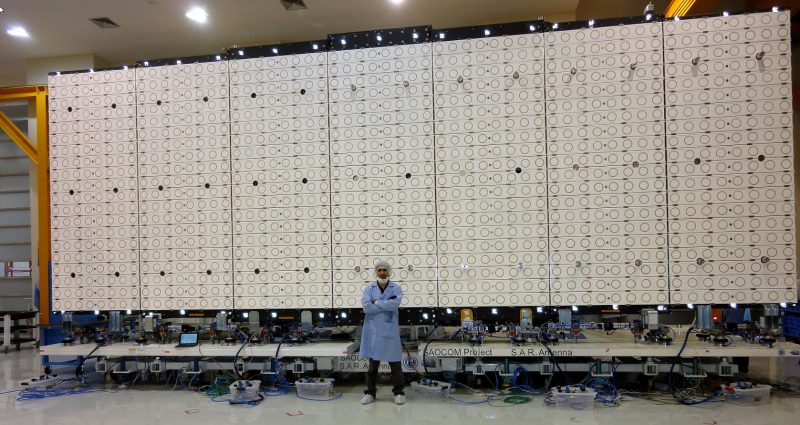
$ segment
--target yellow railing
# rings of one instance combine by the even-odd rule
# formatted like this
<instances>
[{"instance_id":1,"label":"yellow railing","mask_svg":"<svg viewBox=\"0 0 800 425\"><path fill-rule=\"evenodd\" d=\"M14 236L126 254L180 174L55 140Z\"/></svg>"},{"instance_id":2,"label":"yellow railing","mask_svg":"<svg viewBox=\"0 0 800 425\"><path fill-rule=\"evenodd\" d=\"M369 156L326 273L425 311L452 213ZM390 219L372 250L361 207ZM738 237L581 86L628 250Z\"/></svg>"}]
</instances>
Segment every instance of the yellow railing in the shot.
<instances>
[{"instance_id":1,"label":"yellow railing","mask_svg":"<svg viewBox=\"0 0 800 425\"><path fill-rule=\"evenodd\" d=\"M50 300L49 274L50 252L50 209L48 115L47 100L48 90L46 85L0 88L0 102L26 101L34 106L36 122L36 145L0 110L0 129L11 138L29 158L36 168L36 183L38 230L38 238L37 243L39 280L38 284L40 324L49 324Z\"/></svg>"}]
</instances>

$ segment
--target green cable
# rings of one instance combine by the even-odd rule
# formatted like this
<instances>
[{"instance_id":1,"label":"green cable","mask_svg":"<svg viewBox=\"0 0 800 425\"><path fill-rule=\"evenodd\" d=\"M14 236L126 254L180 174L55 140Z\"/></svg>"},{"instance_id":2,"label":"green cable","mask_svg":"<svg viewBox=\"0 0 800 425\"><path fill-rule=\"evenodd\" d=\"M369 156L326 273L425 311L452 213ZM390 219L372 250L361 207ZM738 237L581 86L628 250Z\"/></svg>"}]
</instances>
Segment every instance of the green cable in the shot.
<instances>
[{"instance_id":1,"label":"green cable","mask_svg":"<svg viewBox=\"0 0 800 425\"><path fill-rule=\"evenodd\" d=\"M230 393L229 386L233 381L232 379L226 376L217 376L212 382L212 383L206 391L205 394L211 398L228 394Z\"/></svg>"},{"instance_id":2,"label":"green cable","mask_svg":"<svg viewBox=\"0 0 800 425\"><path fill-rule=\"evenodd\" d=\"M523 404L527 403L531 401L530 397L515 395L511 395L513 396L508 396L503 399L502 401L506 403L516 405Z\"/></svg>"}]
</instances>

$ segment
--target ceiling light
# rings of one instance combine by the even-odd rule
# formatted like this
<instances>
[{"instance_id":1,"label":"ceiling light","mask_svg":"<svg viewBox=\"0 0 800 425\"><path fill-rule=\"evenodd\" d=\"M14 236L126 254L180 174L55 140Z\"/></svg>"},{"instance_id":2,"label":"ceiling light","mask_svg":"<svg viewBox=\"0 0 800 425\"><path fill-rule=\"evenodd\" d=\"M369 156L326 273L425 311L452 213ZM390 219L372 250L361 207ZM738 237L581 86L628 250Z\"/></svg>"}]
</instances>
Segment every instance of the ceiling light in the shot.
<instances>
[{"instance_id":1,"label":"ceiling light","mask_svg":"<svg viewBox=\"0 0 800 425\"><path fill-rule=\"evenodd\" d=\"M648 13L645 16L646 20L649 20L647 21L651 20L652 16L652 14Z\"/></svg>"},{"instance_id":2,"label":"ceiling light","mask_svg":"<svg viewBox=\"0 0 800 425\"><path fill-rule=\"evenodd\" d=\"M99 313L99 310L94 310L94 314L97 315L99 315L100 311Z\"/></svg>"},{"instance_id":3,"label":"ceiling light","mask_svg":"<svg viewBox=\"0 0 800 425\"><path fill-rule=\"evenodd\" d=\"M273 54L277 54L278 53L278 49L276 48L272 48L272 52Z\"/></svg>"},{"instance_id":4,"label":"ceiling light","mask_svg":"<svg viewBox=\"0 0 800 425\"><path fill-rule=\"evenodd\" d=\"M497 315L498 313L497 309L496 308L492 308L491 312L493 315Z\"/></svg>"},{"instance_id":5,"label":"ceiling light","mask_svg":"<svg viewBox=\"0 0 800 425\"><path fill-rule=\"evenodd\" d=\"M690 303L691 304L687 304L687 308L692 309L694 308L694 305Z\"/></svg>"},{"instance_id":6,"label":"ceiling light","mask_svg":"<svg viewBox=\"0 0 800 425\"><path fill-rule=\"evenodd\" d=\"M126 314L130 315L132 312L131 310L126 310Z\"/></svg>"},{"instance_id":7,"label":"ceiling light","mask_svg":"<svg viewBox=\"0 0 800 425\"><path fill-rule=\"evenodd\" d=\"M239 50L238 53L239 56L243 56L244 55L244 51L243 50Z\"/></svg>"},{"instance_id":8,"label":"ceiling light","mask_svg":"<svg viewBox=\"0 0 800 425\"><path fill-rule=\"evenodd\" d=\"M0 14L3 14L4 12L4 10L1 6L0 8Z\"/></svg>"},{"instance_id":9,"label":"ceiling light","mask_svg":"<svg viewBox=\"0 0 800 425\"><path fill-rule=\"evenodd\" d=\"M422 317L424 318L422 319L428 320L429 318L429 317L428 313L423 313Z\"/></svg>"},{"instance_id":10,"label":"ceiling light","mask_svg":"<svg viewBox=\"0 0 800 425\"><path fill-rule=\"evenodd\" d=\"M180 311L180 315L185 315L185 310L181 309Z\"/></svg>"},{"instance_id":11,"label":"ceiling light","mask_svg":"<svg viewBox=\"0 0 800 425\"><path fill-rule=\"evenodd\" d=\"M177 61L176 59L176 64L180 65L181 63L182 65L182 62L179 58Z\"/></svg>"},{"instance_id":12,"label":"ceiling light","mask_svg":"<svg viewBox=\"0 0 800 425\"><path fill-rule=\"evenodd\" d=\"M616 304L614 304L613 306L612 304L612 309L614 310L618 310L619 308L620 307Z\"/></svg>"},{"instance_id":13,"label":"ceiling light","mask_svg":"<svg viewBox=\"0 0 800 425\"><path fill-rule=\"evenodd\" d=\"M381 35L377 35L376 37L377 41L380 41L378 42L382 41L382 37Z\"/></svg>"},{"instance_id":14,"label":"ceiling light","mask_svg":"<svg viewBox=\"0 0 800 425\"><path fill-rule=\"evenodd\" d=\"M530 31L535 31L536 29L537 28L533 25L530 25L529 28Z\"/></svg>"},{"instance_id":15,"label":"ceiling light","mask_svg":"<svg viewBox=\"0 0 800 425\"><path fill-rule=\"evenodd\" d=\"M559 25L558 23L554 23L552 26L553 29L558 29Z\"/></svg>"},{"instance_id":16,"label":"ceiling light","mask_svg":"<svg viewBox=\"0 0 800 425\"><path fill-rule=\"evenodd\" d=\"M242 312L242 317L246 319L249 318L249 314L248 312L244 312L243 314Z\"/></svg>"},{"instance_id":17,"label":"ceiling light","mask_svg":"<svg viewBox=\"0 0 800 425\"><path fill-rule=\"evenodd\" d=\"M124 70L128 70L129 69L127 65L124 65L123 68ZM129 312L128 314L130 314Z\"/></svg>"},{"instance_id":18,"label":"ceiling light","mask_svg":"<svg viewBox=\"0 0 800 425\"><path fill-rule=\"evenodd\" d=\"M573 312L577 312L578 311L578 307L574 305L571 308Z\"/></svg>"},{"instance_id":19,"label":"ceiling light","mask_svg":"<svg viewBox=\"0 0 800 425\"><path fill-rule=\"evenodd\" d=\"M341 314L342 319L343 318L347 318L347 313L343 312Z\"/></svg>"},{"instance_id":20,"label":"ceiling light","mask_svg":"<svg viewBox=\"0 0 800 425\"><path fill-rule=\"evenodd\" d=\"M342 45L346 45L346 41L345 39L341 39L341 43Z\"/></svg>"},{"instance_id":21,"label":"ceiling light","mask_svg":"<svg viewBox=\"0 0 800 425\"><path fill-rule=\"evenodd\" d=\"M189 19L199 23L204 23L208 20L208 15L206 11L199 7L195 7L188 11L185 15Z\"/></svg>"},{"instance_id":22,"label":"ceiling light","mask_svg":"<svg viewBox=\"0 0 800 425\"><path fill-rule=\"evenodd\" d=\"M271 312L271 316L272 318L276 318L277 317L277 313L275 312Z\"/></svg>"},{"instance_id":23,"label":"ceiling light","mask_svg":"<svg viewBox=\"0 0 800 425\"><path fill-rule=\"evenodd\" d=\"M148 61L144 61L144 66L147 66L145 67L149 66L149 62Z\"/></svg>"},{"instance_id":24,"label":"ceiling light","mask_svg":"<svg viewBox=\"0 0 800 425\"><path fill-rule=\"evenodd\" d=\"M319 318L324 318L324 312L319 312Z\"/></svg>"},{"instance_id":25,"label":"ceiling light","mask_svg":"<svg viewBox=\"0 0 800 425\"><path fill-rule=\"evenodd\" d=\"M57 70L56 75L60 76L62 74L60 73L62 72L58 71Z\"/></svg>"},{"instance_id":26,"label":"ceiling light","mask_svg":"<svg viewBox=\"0 0 800 425\"><path fill-rule=\"evenodd\" d=\"M413 33L412 35L413 39L417 39L418 38L418 34L417 33Z\"/></svg>"},{"instance_id":27,"label":"ceiling light","mask_svg":"<svg viewBox=\"0 0 800 425\"><path fill-rule=\"evenodd\" d=\"M737 309L737 305L736 303L732 303L731 302L730 307L735 309L736 307Z\"/></svg>"},{"instance_id":28,"label":"ceiling light","mask_svg":"<svg viewBox=\"0 0 800 425\"><path fill-rule=\"evenodd\" d=\"M594 20L590 20L589 19L588 24L590 27L594 25L595 23L595 21Z\"/></svg>"},{"instance_id":29,"label":"ceiling light","mask_svg":"<svg viewBox=\"0 0 800 425\"><path fill-rule=\"evenodd\" d=\"M8 34L15 37L25 38L29 38L30 37L28 33L24 28L20 26L16 26L11 28L7 30L7 34Z\"/></svg>"},{"instance_id":30,"label":"ceiling light","mask_svg":"<svg viewBox=\"0 0 800 425\"><path fill-rule=\"evenodd\" d=\"M491 35L489 34L491 33L489 29L485 29L484 31L484 35L487 36Z\"/></svg>"},{"instance_id":31,"label":"ceiling light","mask_svg":"<svg viewBox=\"0 0 800 425\"><path fill-rule=\"evenodd\" d=\"M443 33L439 33L439 37L440 39L444 39L445 38L445 34L442 32Z\"/></svg>"},{"instance_id":32,"label":"ceiling light","mask_svg":"<svg viewBox=\"0 0 800 425\"><path fill-rule=\"evenodd\" d=\"M780 303L780 307L785 308L787 307L787 303Z\"/></svg>"},{"instance_id":33,"label":"ceiling light","mask_svg":"<svg viewBox=\"0 0 800 425\"><path fill-rule=\"evenodd\" d=\"M318 50L319 47L318 44L313 44L312 47L314 50Z\"/></svg>"},{"instance_id":34,"label":"ceiling light","mask_svg":"<svg viewBox=\"0 0 800 425\"><path fill-rule=\"evenodd\" d=\"M543 313L543 307L537 307L536 310L537 313Z\"/></svg>"},{"instance_id":35,"label":"ceiling light","mask_svg":"<svg viewBox=\"0 0 800 425\"><path fill-rule=\"evenodd\" d=\"M675 16L674 19L675 21L679 21L680 19L680 17L679 16Z\"/></svg>"},{"instance_id":36,"label":"ceiling light","mask_svg":"<svg viewBox=\"0 0 800 425\"><path fill-rule=\"evenodd\" d=\"M779 7L777 6L773 6L772 8L772 12L777 12L779 11Z\"/></svg>"},{"instance_id":37,"label":"ceiling light","mask_svg":"<svg viewBox=\"0 0 800 425\"><path fill-rule=\"evenodd\" d=\"M397 4L402 4L404 0L390 0L392 3Z\"/></svg>"},{"instance_id":38,"label":"ceiling light","mask_svg":"<svg viewBox=\"0 0 800 425\"><path fill-rule=\"evenodd\" d=\"M451 308L447 308L446 310L447 314L452 314L452 310Z\"/></svg>"},{"instance_id":39,"label":"ceiling light","mask_svg":"<svg viewBox=\"0 0 800 425\"><path fill-rule=\"evenodd\" d=\"M723 15L724 17L728 17L729 16L729 12L727 11L723 11Z\"/></svg>"},{"instance_id":40,"label":"ceiling light","mask_svg":"<svg viewBox=\"0 0 800 425\"><path fill-rule=\"evenodd\" d=\"M215 58L215 59L219 61L220 59L221 61L221 57L220 55L216 55Z\"/></svg>"},{"instance_id":41,"label":"ceiling light","mask_svg":"<svg viewBox=\"0 0 800 425\"><path fill-rule=\"evenodd\" d=\"M92 69L91 67L89 70L90 73L93 73L94 71L93 67Z\"/></svg>"}]
</instances>

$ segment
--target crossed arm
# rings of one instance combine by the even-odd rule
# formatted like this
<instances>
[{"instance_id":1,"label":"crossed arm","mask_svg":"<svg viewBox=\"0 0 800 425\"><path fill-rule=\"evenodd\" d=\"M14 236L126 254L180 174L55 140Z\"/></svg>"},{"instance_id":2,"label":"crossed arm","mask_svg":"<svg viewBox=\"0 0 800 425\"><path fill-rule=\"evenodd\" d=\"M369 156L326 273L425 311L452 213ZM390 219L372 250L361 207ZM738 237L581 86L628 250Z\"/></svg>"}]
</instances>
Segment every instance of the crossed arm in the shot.
<instances>
[{"instance_id":1,"label":"crossed arm","mask_svg":"<svg viewBox=\"0 0 800 425\"><path fill-rule=\"evenodd\" d=\"M403 294L399 285L395 285L394 294L396 298L385 300L372 300L370 286L365 289L362 298L362 305L366 314L374 314L383 311L396 311L401 303Z\"/></svg>"}]
</instances>

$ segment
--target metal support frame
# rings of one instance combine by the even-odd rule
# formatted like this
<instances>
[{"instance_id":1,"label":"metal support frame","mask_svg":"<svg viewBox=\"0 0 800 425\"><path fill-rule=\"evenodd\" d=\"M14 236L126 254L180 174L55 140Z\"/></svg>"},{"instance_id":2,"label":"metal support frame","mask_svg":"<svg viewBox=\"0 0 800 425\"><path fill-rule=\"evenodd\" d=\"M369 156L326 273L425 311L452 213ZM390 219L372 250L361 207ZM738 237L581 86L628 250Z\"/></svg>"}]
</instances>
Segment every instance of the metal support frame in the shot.
<instances>
[{"instance_id":1,"label":"metal support frame","mask_svg":"<svg viewBox=\"0 0 800 425\"><path fill-rule=\"evenodd\" d=\"M51 308L49 266L51 257L50 224L49 146L48 111L47 105L48 87L43 85L0 88L0 103L15 101L27 101L34 106L36 122L36 146L5 114L0 111L0 129L10 137L28 157L36 168L36 177L38 232L37 246L39 275L38 288L38 309L40 314L39 323L47 325L50 321L50 312Z\"/></svg>"}]
</instances>

